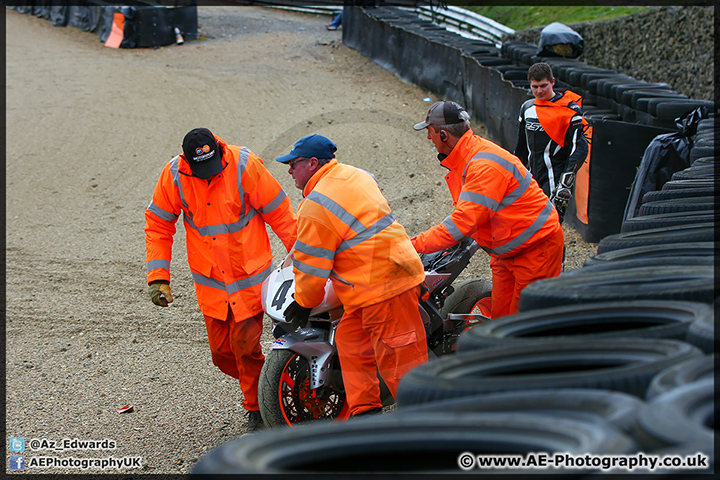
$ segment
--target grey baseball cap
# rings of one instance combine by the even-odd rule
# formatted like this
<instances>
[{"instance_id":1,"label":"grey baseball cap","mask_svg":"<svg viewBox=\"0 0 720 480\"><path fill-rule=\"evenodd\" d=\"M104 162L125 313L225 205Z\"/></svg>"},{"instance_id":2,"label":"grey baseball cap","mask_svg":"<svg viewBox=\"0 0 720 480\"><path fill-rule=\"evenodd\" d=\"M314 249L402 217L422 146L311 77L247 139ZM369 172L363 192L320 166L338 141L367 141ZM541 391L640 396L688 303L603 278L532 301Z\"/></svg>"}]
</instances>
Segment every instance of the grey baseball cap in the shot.
<instances>
[{"instance_id":1,"label":"grey baseball cap","mask_svg":"<svg viewBox=\"0 0 720 480\"><path fill-rule=\"evenodd\" d=\"M431 106L426 117L425 121L413 125L415 130L421 130L431 125L444 125L462 123L470 119L469 115L462 106L455 102L451 101L438 101Z\"/></svg>"}]
</instances>

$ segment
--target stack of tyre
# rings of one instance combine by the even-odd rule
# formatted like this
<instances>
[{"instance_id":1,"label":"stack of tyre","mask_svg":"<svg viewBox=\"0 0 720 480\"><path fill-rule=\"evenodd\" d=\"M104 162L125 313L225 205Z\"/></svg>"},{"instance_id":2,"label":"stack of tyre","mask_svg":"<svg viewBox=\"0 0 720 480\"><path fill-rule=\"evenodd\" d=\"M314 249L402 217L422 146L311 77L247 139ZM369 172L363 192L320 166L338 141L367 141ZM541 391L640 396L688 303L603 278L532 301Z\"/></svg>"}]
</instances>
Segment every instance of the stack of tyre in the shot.
<instances>
[{"instance_id":1,"label":"stack of tyre","mask_svg":"<svg viewBox=\"0 0 720 480\"><path fill-rule=\"evenodd\" d=\"M714 307L717 302L714 279L714 161L715 119L701 120L690 156L691 167L675 173L659 190L644 194L638 216L624 221L621 233L608 236L599 241L597 254L582 267L529 285L521 294L518 314L486 322L468 330L459 337L456 355L432 361L409 372L401 382L397 400L400 414L450 412L460 415L483 414L554 416L566 421L589 422L606 433L609 426L619 437L631 442L630 451L661 456L668 462L682 462L669 456L687 457L688 467L698 451L708 456L708 468L701 470L674 470L677 474L714 471ZM540 421L528 423L528 429L541 430ZM594 454L609 453L598 450L587 450Z\"/></svg>"},{"instance_id":2,"label":"stack of tyre","mask_svg":"<svg viewBox=\"0 0 720 480\"><path fill-rule=\"evenodd\" d=\"M506 76L516 87L525 88L529 86L526 76L521 78L520 73L534 63L542 61L551 65L556 78L556 90L563 91L569 89L583 96L583 108L588 118L601 118L653 126L676 130L675 119L680 116L700 106L705 106L712 112L717 112L717 106L712 101L692 99L671 89L668 84L642 81L612 69L599 68L573 58L559 57L544 57L536 55L537 45L519 41L509 41L502 44L500 55L513 63L503 68L512 72L511 76Z\"/></svg>"}]
</instances>

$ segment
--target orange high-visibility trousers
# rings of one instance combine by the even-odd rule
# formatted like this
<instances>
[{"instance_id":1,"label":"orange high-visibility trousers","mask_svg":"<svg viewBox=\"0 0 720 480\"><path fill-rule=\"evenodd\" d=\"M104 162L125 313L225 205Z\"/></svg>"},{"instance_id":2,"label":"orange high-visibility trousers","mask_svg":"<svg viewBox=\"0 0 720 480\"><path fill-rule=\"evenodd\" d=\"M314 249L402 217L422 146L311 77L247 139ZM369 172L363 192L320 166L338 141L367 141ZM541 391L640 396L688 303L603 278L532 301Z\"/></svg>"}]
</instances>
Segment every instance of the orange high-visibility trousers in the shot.
<instances>
[{"instance_id":1,"label":"orange high-visibility trousers","mask_svg":"<svg viewBox=\"0 0 720 480\"><path fill-rule=\"evenodd\" d=\"M521 291L529 284L535 281L558 276L561 272L562 266L564 242L564 236L561 228L556 233L539 243L524 250L514 257L505 259L491 257L490 265L492 272L492 297L491 318L495 319L500 317L517 313Z\"/></svg>"},{"instance_id":2,"label":"orange high-visibility trousers","mask_svg":"<svg viewBox=\"0 0 720 480\"><path fill-rule=\"evenodd\" d=\"M424 326L418 310L418 303L420 288L416 286L401 294L379 303L358 309L343 315L336 332L336 341L346 394L351 416L378 407L382 407L377 372L382 377L391 393L395 398L398 384L402 376L411 369L428 361L427 343Z\"/></svg>"},{"instance_id":3,"label":"orange high-visibility trousers","mask_svg":"<svg viewBox=\"0 0 720 480\"><path fill-rule=\"evenodd\" d=\"M204 316L213 363L224 373L239 380L240 386L244 396L242 403L244 408L249 411L258 411L258 383L261 370L264 363L264 356L259 342L263 327L263 312L243 320L236 320L231 309L228 309L228 315L226 320L219 320L208 316Z\"/></svg>"}]
</instances>

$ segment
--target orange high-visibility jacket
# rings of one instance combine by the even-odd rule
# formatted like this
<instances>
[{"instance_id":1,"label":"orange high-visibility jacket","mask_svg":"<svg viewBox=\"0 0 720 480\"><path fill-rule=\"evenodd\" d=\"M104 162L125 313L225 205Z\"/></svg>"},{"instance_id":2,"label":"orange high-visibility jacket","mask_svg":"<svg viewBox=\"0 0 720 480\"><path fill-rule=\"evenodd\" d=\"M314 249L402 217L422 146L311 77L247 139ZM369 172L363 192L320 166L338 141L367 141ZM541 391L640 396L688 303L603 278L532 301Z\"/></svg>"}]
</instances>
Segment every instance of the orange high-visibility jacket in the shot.
<instances>
[{"instance_id":1,"label":"orange high-visibility jacket","mask_svg":"<svg viewBox=\"0 0 720 480\"><path fill-rule=\"evenodd\" d=\"M402 293L424 281L424 268L404 228L396 221L374 177L367 172L349 165L341 164L333 159L314 174L304 188L304 199L298 208L298 240L295 247L294 271L296 283L295 299L303 307L314 307L323 300L326 281L330 278L338 298L348 312L386 300Z\"/></svg>"},{"instance_id":2,"label":"orange high-visibility jacket","mask_svg":"<svg viewBox=\"0 0 720 480\"><path fill-rule=\"evenodd\" d=\"M468 130L441 164L451 171L444 177L453 199L454 211L444 221L413 238L413 244L419 253L428 253L443 250L468 237L474 238L483 249L491 255L500 258L510 258L524 249L555 233L560 227L557 213L542 190L519 159L494 143L473 134L472 130Z\"/></svg>"},{"instance_id":3,"label":"orange high-visibility jacket","mask_svg":"<svg viewBox=\"0 0 720 480\"><path fill-rule=\"evenodd\" d=\"M262 160L247 148L227 144L216 136L225 169L221 173L209 179L201 179L193 175L189 165L183 155L173 158L163 169L155 188L152 200L145 213L146 225L147 281L170 280L171 249L179 215L183 213L189 266L194 280L198 303L203 314L221 320L227 319L228 301L236 319L246 319L262 311L260 299L261 282L272 272L272 254L265 223L270 225L289 252L296 239L296 218L287 195L276 180L265 167Z\"/></svg>"}]
</instances>

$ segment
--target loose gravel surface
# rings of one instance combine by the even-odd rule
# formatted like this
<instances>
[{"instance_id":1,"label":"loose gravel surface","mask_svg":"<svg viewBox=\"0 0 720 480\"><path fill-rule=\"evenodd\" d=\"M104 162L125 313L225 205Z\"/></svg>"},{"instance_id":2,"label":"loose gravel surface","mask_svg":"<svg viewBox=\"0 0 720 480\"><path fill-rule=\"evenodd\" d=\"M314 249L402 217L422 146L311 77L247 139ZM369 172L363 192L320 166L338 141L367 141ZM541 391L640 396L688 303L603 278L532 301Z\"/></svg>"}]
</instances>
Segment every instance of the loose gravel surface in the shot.
<instances>
[{"instance_id":1,"label":"loose gravel surface","mask_svg":"<svg viewBox=\"0 0 720 480\"><path fill-rule=\"evenodd\" d=\"M255 7L199 7L202 40L155 49L114 49L103 46L96 35L71 27L59 28L37 17L6 10L7 125L6 164L6 297L6 437L24 437L26 464L34 457L76 458L141 457L142 468L108 469L104 473L188 473L202 454L246 432L239 384L213 366L185 255L183 227L179 221L172 267L174 303L164 310L151 304L146 294L143 216L162 166L181 150L182 136L193 127L206 126L230 143L245 145L259 154L292 198L295 208L301 198L285 168L273 160L302 136L318 132L337 142L339 160L374 172L399 220L412 235L442 221L452 207L433 148L423 133L411 129L437 97L392 75L342 43L341 31L327 32L328 17ZM114 450L51 450L48 444L31 451L31 439L113 440ZM576 268L595 253L596 245L584 243L576 231L566 225L567 269ZM463 277L490 278L487 255L479 251ZM34 473L80 473L74 468L27 469ZM277 262L284 256L279 239L271 237ZM268 327L262 343L266 349L271 341ZM131 413L117 413L123 405L133 405ZM484 134L482 125L474 124L475 133Z\"/></svg>"}]
</instances>

